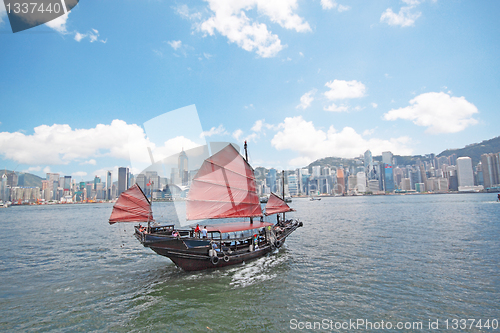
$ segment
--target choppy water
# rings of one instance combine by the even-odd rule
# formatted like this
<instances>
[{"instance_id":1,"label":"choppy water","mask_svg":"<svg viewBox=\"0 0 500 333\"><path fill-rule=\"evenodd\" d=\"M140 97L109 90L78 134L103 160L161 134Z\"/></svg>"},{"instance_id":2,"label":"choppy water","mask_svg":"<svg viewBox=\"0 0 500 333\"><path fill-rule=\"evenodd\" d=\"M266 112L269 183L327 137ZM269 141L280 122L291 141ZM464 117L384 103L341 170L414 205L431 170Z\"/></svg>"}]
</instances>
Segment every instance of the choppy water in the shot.
<instances>
[{"instance_id":1,"label":"choppy water","mask_svg":"<svg viewBox=\"0 0 500 333\"><path fill-rule=\"evenodd\" d=\"M462 194L458 195L425 195L322 198L321 202L296 198L292 204L297 211L293 216L304 221L305 226L292 234L279 252L243 265L210 271L187 273L178 269L168 260L143 247L132 237L132 225L107 225L112 206L108 204L14 207L0 210L0 331L94 331L141 332L150 331L167 332L314 331L306 325L323 324L321 331L345 331L340 324L363 319L377 326L381 321L393 323L392 331L428 331L429 321L439 320L437 331L452 331L453 320L471 319L494 322L500 320L500 207L495 194ZM168 219L168 204L156 204L155 213L159 221ZM422 322L422 328L395 329L398 323ZM461 329L458 322L456 331L500 331L476 327ZM361 331L371 327L357 326Z\"/></svg>"}]
</instances>

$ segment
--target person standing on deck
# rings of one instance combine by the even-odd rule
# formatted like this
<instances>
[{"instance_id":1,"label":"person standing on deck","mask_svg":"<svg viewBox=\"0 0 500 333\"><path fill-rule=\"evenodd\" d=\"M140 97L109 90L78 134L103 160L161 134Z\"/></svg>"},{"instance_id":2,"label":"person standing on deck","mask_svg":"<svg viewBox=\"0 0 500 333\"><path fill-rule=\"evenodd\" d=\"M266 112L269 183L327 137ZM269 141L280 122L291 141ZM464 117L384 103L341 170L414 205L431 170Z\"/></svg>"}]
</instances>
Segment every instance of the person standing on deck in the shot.
<instances>
[{"instance_id":1,"label":"person standing on deck","mask_svg":"<svg viewBox=\"0 0 500 333\"><path fill-rule=\"evenodd\" d=\"M204 228L200 231L202 232L202 236L203 238L207 238L207 230L205 225Z\"/></svg>"}]
</instances>

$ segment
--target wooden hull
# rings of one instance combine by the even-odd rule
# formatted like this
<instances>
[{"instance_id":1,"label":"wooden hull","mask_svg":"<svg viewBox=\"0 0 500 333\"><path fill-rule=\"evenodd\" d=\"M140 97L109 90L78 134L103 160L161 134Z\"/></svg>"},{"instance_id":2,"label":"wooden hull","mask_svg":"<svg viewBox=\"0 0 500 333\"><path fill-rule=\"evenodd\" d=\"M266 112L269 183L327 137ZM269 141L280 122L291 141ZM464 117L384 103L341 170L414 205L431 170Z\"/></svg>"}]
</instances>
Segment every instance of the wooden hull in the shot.
<instances>
[{"instance_id":1,"label":"wooden hull","mask_svg":"<svg viewBox=\"0 0 500 333\"><path fill-rule=\"evenodd\" d=\"M191 238L183 238L171 239L154 243L144 244L158 254L169 258L179 267L186 271L196 271L224 267L238 264L259 258L282 246L288 236L299 227L303 226L301 222L296 221L289 226L282 228L273 240L261 243L254 249L252 244L234 251L224 248L220 252L211 251L211 241Z\"/></svg>"}]
</instances>

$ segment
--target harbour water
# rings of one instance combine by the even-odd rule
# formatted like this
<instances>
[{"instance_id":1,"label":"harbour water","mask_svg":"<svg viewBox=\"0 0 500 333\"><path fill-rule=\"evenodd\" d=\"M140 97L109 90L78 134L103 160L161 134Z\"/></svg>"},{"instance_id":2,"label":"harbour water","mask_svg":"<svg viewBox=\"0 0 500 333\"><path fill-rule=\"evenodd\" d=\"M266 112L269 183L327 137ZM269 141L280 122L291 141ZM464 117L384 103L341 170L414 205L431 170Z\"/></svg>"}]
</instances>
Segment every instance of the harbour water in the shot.
<instances>
[{"instance_id":1,"label":"harbour water","mask_svg":"<svg viewBox=\"0 0 500 333\"><path fill-rule=\"evenodd\" d=\"M107 220L112 210L112 204L65 205L14 207L0 210L0 332L27 332L46 331L69 332L79 331L112 332L212 332L357 331L404 331L408 332L451 331L484 332L499 331L500 309L500 203L496 202L496 194L446 194L438 195L376 196L323 198L320 202L296 198L290 205L298 211L292 214L305 224L288 238L284 247L269 256L234 267L191 273L182 272L168 259L157 255L136 241L130 224L108 225ZM168 203L155 203L155 216L159 222L170 220ZM473 326L468 320L465 329L462 319L475 319ZM484 327L487 319L490 328Z\"/></svg>"}]
</instances>

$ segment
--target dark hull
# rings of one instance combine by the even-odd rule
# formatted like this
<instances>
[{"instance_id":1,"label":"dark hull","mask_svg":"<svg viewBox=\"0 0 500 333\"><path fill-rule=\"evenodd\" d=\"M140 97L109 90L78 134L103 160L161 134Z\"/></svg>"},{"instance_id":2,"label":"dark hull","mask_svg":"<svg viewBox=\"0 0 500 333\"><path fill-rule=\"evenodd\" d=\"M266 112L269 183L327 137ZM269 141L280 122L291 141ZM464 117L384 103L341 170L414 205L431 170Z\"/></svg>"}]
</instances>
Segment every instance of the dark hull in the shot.
<instances>
[{"instance_id":1,"label":"dark hull","mask_svg":"<svg viewBox=\"0 0 500 333\"><path fill-rule=\"evenodd\" d=\"M195 271L223 267L239 264L255 259L259 258L282 246L288 236L299 227L303 225L301 222L295 221L287 225L281 227L274 237L263 242L259 242L258 246L254 250L253 245L243 246L234 250L223 247L221 252L210 251L211 247L211 241L194 238L182 238L170 239L147 244L143 244L158 254L169 258L179 267L186 271Z\"/></svg>"}]
</instances>

